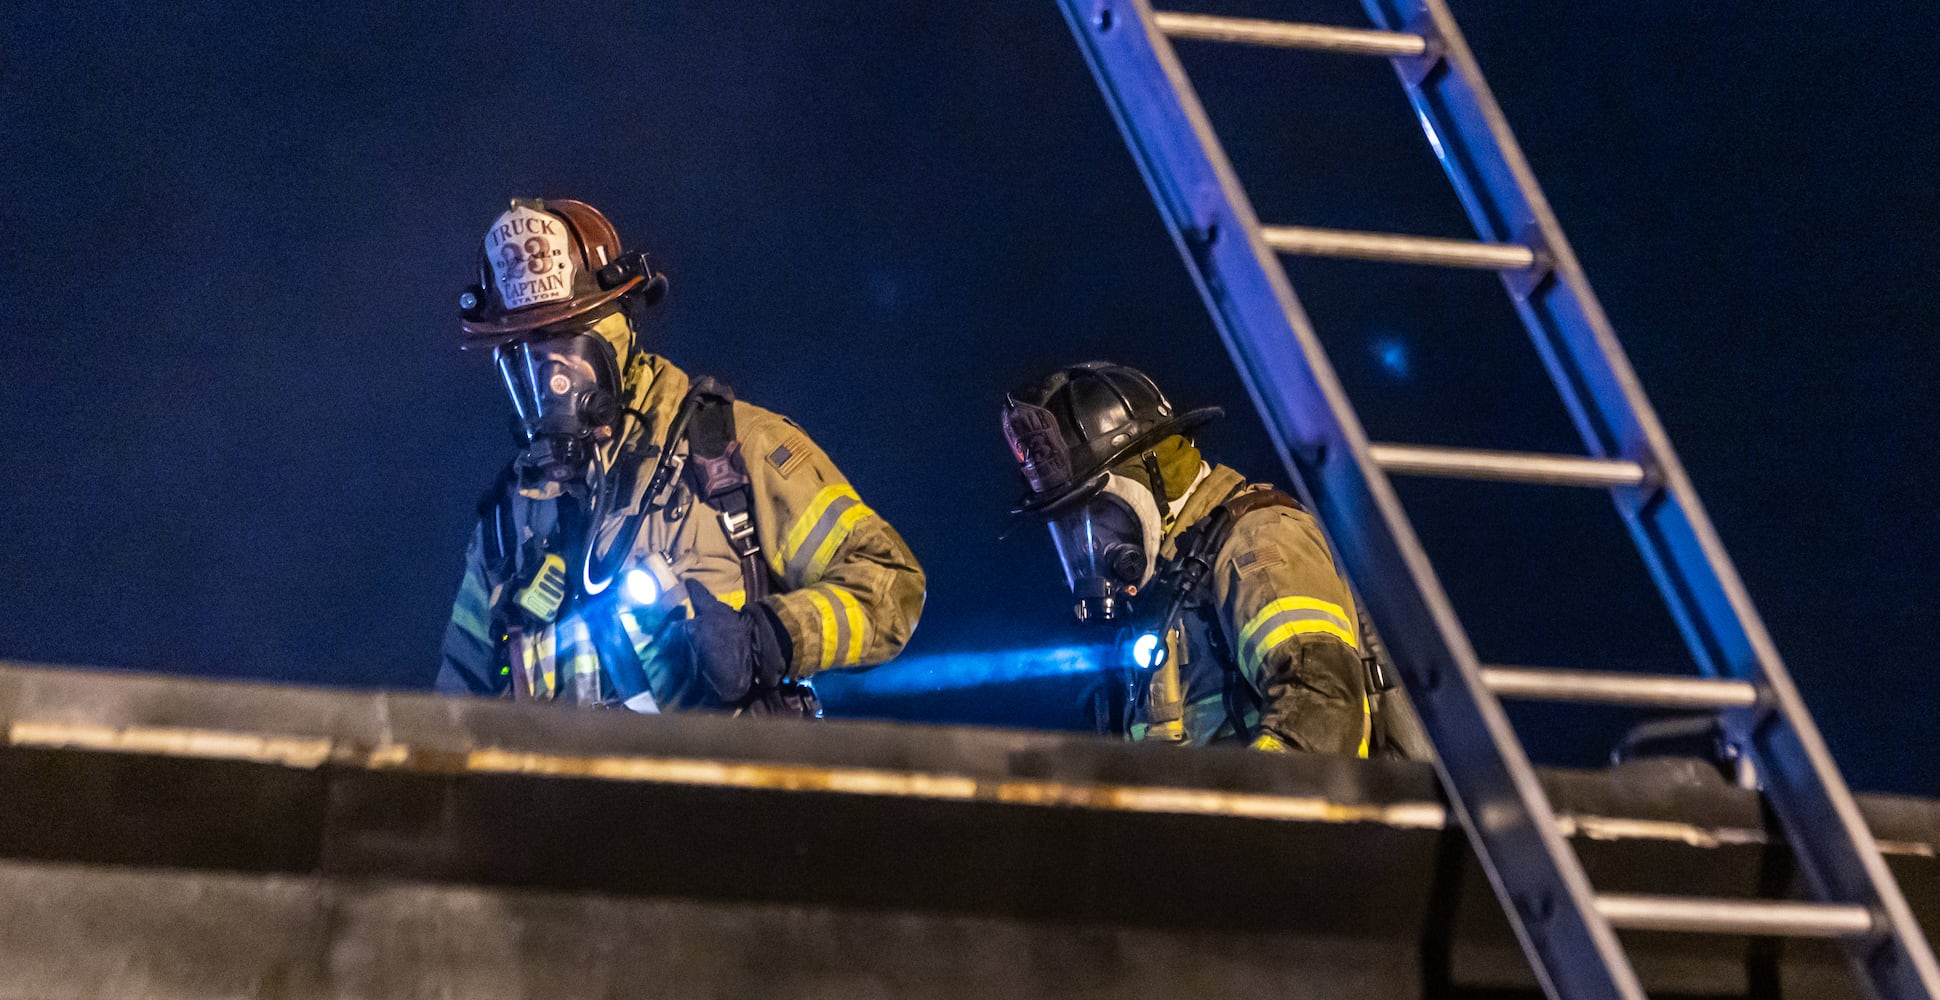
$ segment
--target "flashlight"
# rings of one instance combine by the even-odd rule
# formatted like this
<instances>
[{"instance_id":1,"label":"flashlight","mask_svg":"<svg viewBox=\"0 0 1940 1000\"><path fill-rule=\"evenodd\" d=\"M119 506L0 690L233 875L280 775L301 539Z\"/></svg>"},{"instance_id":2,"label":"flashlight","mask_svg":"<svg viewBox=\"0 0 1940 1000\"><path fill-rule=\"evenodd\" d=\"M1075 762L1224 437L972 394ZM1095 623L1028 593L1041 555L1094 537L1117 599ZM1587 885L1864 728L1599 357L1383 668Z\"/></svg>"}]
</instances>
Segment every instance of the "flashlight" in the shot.
<instances>
[{"instance_id":1,"label":"flashlight","mask_svg":"<svg viewBox=\"0 0 1940 1000\"><path fill-rule=\"evenodd\" d=\"M637 606L646 606L656 603L661 596L662 588L652 572L646 569L635 568L627 570L622 579L622 595L630 603Z\"/></svg>"},{"instance_id":2,"label":"flashlight","mask_svg":"<svg viewBox=\"0 0 1940 1000\"><path fill-rule=\"evenodd\" d=\"M1132 645L1132 655L1134 663L1142 669L1153 670L1163 665L1167 652L1160 635L1155 632L1147 632L1137 636Z\"/></svg>"},{"instance_id":3,"label":"flashlight","mask_svg":"<svg viewBox=\"0 0 1940 1000\"><path fill-rule=\"evenodd\" d=\"M656 606L677 585L678 579L672 568L658 552L650 552L618 575L620 601L624 606L641 609Z\"/></svg>"}]
</instances>

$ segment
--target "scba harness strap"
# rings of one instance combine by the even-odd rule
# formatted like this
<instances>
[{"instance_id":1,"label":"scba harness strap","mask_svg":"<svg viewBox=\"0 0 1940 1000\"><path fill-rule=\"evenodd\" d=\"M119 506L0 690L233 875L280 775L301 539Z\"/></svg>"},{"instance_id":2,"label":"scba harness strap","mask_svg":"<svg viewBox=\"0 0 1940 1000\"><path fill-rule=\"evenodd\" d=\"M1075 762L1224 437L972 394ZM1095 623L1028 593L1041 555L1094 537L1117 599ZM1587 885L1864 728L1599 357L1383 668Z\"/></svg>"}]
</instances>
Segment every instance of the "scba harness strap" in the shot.
<instances>
[{"instance_id":1,"label":"scba harness strap","mask_svg":"<svg viewBox=\"0 0 1940 1000\"><path fill-rule=\"evenodd\" d=\"M773 592L771 573L761 556L755 517L752 482L735 428L732 390L713 378L701 378L693 385L682 408L693 407L685 432L690 459L684 471L687 485L699 502L714 510L726 539L739 560L745 595L744 609ZM788 716L814 718L821 716L819 701L810 683L784 677L772 685L758 684L736 708L736 714Z\"/></svg>"},{"instance_id":2,"label":"scba harness strap","mask_svg":"<svg viewBox=\"0 0 1940 1000\"><path fill-rule=\"evenodd\" d=\"M724 534L741 564L746 599L751 602L771 593L768 570L761 560L752 500L752 484L735 430L732 390L713 378L701 378L692 386L682 409L693 408L686 430L690 459L685 471L689 487L698 501L714 509Z\"/></svg>"}]
</instances>

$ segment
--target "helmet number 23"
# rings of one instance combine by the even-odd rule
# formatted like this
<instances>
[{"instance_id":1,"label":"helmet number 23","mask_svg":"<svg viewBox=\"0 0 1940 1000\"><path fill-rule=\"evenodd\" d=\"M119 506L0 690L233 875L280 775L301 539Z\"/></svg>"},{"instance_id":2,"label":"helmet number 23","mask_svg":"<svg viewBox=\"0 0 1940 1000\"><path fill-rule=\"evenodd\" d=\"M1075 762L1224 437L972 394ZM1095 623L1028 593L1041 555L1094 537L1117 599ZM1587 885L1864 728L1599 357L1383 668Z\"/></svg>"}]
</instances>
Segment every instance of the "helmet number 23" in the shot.
<instances>
[{"instance_id":1,"label":"helmet number 23","mask_svg":"<svg viewBox=\"0 0 1940 1000\"><path fill-rule=\"evenodd\" d=\"M533 236L524 241L523 246L507 242L500 246L502 281L517 277L523 269L533 275L543 274L551 268L552 264L549 244L543 237Z\"/></svg>"}]
</instances>

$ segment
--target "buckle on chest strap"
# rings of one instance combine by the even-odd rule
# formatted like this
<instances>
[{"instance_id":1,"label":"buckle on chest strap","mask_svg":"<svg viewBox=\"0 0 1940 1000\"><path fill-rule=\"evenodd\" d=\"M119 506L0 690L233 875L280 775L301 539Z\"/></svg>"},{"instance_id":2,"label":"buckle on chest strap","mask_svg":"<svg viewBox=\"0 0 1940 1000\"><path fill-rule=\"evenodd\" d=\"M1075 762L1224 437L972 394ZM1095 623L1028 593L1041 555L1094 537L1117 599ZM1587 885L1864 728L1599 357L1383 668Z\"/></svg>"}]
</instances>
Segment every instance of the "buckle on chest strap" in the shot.
<instances>
[{"instance_id":1,"label":"buckle on chest strap","mask_svg":"<svg viewBox=\"0 0 1940 1000\"><path fill-rule=\"evenodd\" d=\"M719 522L729 543L739 558L746 559L760 551L751 509L743 504L737 509L724 509L719 512Z\"/></svg>"}]
</instances>

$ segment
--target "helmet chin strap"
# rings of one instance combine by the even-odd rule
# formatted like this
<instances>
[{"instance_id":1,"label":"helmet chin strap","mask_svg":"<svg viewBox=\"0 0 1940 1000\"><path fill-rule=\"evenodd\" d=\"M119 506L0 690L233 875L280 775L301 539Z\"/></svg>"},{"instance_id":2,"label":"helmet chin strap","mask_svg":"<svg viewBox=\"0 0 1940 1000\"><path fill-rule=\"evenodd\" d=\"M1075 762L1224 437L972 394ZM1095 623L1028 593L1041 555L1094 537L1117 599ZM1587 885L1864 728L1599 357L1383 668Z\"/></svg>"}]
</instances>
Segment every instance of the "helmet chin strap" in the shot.
<instances>
[{"instance_id":1,"label":"helmet chin strap","mask_svg":"<svg viewBox=\"0 0 1940 1000\"><path fill-rule=\"evenodd\" d=\"M1165 516L1169 510L1170 500L1167 494L1160 466L1155 451L1147 450L1142 457L1142 466L1147 476L1149 485L1161 515Z\"/></svg>"}]
</instances>

